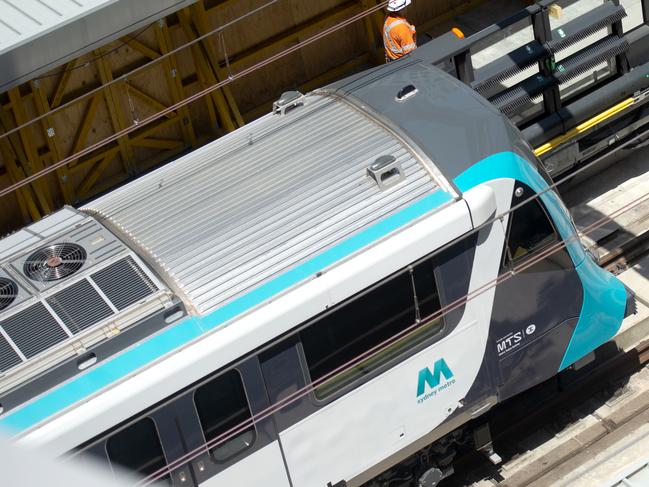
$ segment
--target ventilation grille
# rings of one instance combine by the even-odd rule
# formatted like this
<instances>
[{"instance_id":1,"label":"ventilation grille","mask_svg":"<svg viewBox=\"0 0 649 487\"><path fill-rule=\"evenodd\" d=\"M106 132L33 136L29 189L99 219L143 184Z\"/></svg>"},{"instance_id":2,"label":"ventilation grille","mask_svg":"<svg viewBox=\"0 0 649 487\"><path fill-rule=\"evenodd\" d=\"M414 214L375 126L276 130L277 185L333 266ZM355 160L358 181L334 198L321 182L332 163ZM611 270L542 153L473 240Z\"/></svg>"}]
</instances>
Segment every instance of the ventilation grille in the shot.
<instances>
[{"instance_id":1,"label":"ventilation grille","mask_svg":"<svg viewBox=\"0 0 649 487\"><path fill-rule=\"evenodd\" d=\"M91 284L86 280L82 280L48 298L47 302L72 333L75 334L84 330L112 315L113 311Z\"/></svg>"},{"instance_id":2,"label":"ventilation grille","mask_svg":"<svg viewBox=\"0 0 649 487\"><path fill-rule=\"evenodd\" d=\"M157 291L157 287L140 268L131 257L127 257L104 269L96 273L91 276L93 280L116 308L120 311Z\"/></svg>"},{"instance_id":3,"label":"ventilation grille","mask_svg":"<svg viewBox=\"0 0 649 487\"><path fill-rule=\"evenodd\" d=\"M42 303L38 303L0 322L0 325L14 343L28 360L43 351L67 339L68 336L56 320Z\"/></svg>"},{"instance_id":4,"label":"ventilation grille","mask_svg":"<svg viewBox=\"0 0 649 487\"><path fill-rule=\"evenodd\" d=\"M13 303L16 298L18 294L18 288L17 284L13 281L9 279L0 277L0 311L4 310Z\"/></svg>"},{"instance_id":5,"label":"ventilation grille","mask_svg":"<svg viewBox=\"0 0 649 487\"><path fill-rule=\"evenodd\" d=\"M31 279L38 282L49 282L59 280L75 273L82 268L87 258L86 250L78 244L64 242L66 243L58 243L41 248L32 253L23 264L23 271L26 276Z\"/></svg>"},{"instance_id":6,"label":"ventilation grille","mask_svg":"<svg viewBox=\"0 0 649 487\"><path fill-rule=\"evenodd\" d=\"M72 281L65 287L52 294L42 296L45 301L40 301L0 321L0 372L4 372L43 352L55 348L63 342L68 346L68 339L102 324L127 308L155 294L159 289L131 256L127 256L88 276L81 277ZM77 245L66 243L67 249L61 249L58 244L43 248L36 252L25 262L25 266L36 261L35 256L52 255L53 249L62 250L58 255L77 262L82 261L79 249L83 252L83 248ZM11 279L0 276L0 282L5 284L4 288L0 288L0 296L6 295L9 306L9 298L16 295L19 288Z\"/></svg>"},{"instance_id":7,"label":"ventilation grille","mask_svg":"<svg viewBox=\"0 0 649 487\"><path fill-rule=\"evenodd\" d=\"M0 335L0 372L4 373L6 371L18 364L22 361L18 355L13 349L8 342L4 337Z\"/></svg>"}]
</instances>

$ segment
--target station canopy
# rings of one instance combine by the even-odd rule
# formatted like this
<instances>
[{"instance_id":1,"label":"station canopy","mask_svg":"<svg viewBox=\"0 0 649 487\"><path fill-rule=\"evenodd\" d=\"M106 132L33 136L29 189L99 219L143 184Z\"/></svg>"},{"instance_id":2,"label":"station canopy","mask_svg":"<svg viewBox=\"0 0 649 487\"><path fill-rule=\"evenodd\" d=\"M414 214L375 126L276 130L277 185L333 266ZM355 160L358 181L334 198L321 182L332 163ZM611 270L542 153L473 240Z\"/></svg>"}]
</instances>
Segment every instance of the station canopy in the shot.
<instances>
[{"instance_id":1,"label":"station canopy","mask_svg":"<svg viewBox=\"0 0 649 487\"><path fill-rule=\"evenodd\" d=\"M36 78L43 73L99 47L115 39L137 30L196 1L194 0L4 0L0 4L0 93L5 91L23 82Z\"/></svg>"}]
</instances>

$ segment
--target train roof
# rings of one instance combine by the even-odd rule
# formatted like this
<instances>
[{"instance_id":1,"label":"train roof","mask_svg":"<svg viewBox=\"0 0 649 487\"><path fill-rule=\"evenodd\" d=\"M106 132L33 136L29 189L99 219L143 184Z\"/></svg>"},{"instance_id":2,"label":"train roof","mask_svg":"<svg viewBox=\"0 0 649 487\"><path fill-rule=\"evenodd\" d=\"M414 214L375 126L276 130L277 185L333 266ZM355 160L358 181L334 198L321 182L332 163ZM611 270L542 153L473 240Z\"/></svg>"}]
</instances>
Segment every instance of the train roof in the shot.
<instances>
[{"instance_id":1,"label":"train roof","mask_svg":"<svg viewBox=\"0 0 649 487\"><path fill-rule=\"evenodd\" d=\"M90 349L102 360L142 339L150 337L170 323L179 323L187 312L212 319L209 323L190 322L178 336L155 352L171 349L268 301L385 238L393 232L463 198L453 180L474 163L493 155L491 151L512 151L522 141L508 121L471 90L435 68L407 61L379 68L309 94L287 93L275 104L273 112L244 127L75 210L69 207L0 241L0 276L17 283L17 299L0 309L0 392L6 410L78 373ZM33 262L52 280L26 274ZM37 377L24 392L14 388L49 370L54 374ZM30 424L37 420L24 410L20 420ZM63 267L59 258L62 251L71 253ZM16 330L6 337L5 322ZM58 275L70 264L70 276Z\"/></svg>"},{"instance_id":2,"label":"train roof","mask_svg":"<svg viewBox=\"0 0 649 487\"><path fill-rule=\"evenodd\" d=\"M447 180L452 181L472 165L494 154L520 148L521 143L525 144L518 131L509 120L484 98L462 82L426 62L427 50L435 47L432 42L419 48L415 52L418 57L404 59L400 62L387 64L329 85L324 91L337 94L347 99L355 99L366 108L400 129L434 164ZM417 90L416 94L404 102L398 100L398 93L410 84Z\"/></svg>"},{"instance_id":3,"label":"train roof","mask_svg":"<svg viewBox=\"0 0 649 487\"><path fill-rule=\"evenodd\" d=\"M91 203L83 208L137 247L140 253L160 273L195 312L205 314L324 251L366 227L439 189L440 181L422 164L408 147L385 128L365 117L359 110L337 99L320 95L303 96L299 106L284 115L271 114L169 165ZM393 155L404 180L383 189L368 173L368 169L379 157Z\"/></svg>"},{"instance_id":4,"label":"train roof","mask_svg":"<svg viewBox=\"0 0 649 487\"><path fill-rule=\"evenodd\" d=\"M287 97L274 112L172 163L82 207L133 246L195 313L206 314L330 248L354 234L435 191L446 191L451 199L461 197L451 181L469 165L501 150L510 150L516 137L506 119L482 98L450 76L421 62L408 62L385 66L304 96ZM394 157L404 179L385 189L367 171L382 156ZM399 92L411 84L412 88L399 100Z\"/></svg>"}]
</instances>

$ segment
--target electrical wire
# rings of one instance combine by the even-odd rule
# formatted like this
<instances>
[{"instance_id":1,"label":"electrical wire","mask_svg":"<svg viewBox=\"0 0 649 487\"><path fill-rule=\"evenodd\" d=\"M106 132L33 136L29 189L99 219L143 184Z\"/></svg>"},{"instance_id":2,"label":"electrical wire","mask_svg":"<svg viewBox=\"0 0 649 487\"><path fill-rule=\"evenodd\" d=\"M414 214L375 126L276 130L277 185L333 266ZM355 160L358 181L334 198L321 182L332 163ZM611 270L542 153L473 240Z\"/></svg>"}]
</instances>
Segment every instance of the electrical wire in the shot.
<instances>
[{"instance_id":1,"label":"electrical wire","mask_svg":"<svg viewBox=\"0 0 649 487\"><path fill-rule=\"evenodd\" d=\"M177 468L203 454L211 448L228 440L275 413L286 406L309 394L325 382L357 365L361 362L380 353L392 344L417 331L421 324L416 323L378 344L307 385L252 416L245 421L171 462L166 466L148 476L136 485L141 486L163 478ZM445 306L422 321L431 321L440 318L464 305L471 300L567 247L568 243L578 243L580 236L576 232L573 236L550 245L528 260L505 272ZM463 235L458 241L469 237L543 195L587 170L606 156L600 156L572 173L553 183L546 188ZM581 235L587 235L606 225L613 219L648 201L649 201L649 192L639 197L582 229ZM619 147L622 148L649 134L648 130L630 139Z\"/></svg>"},{"instance_id":2,"label":"electrical wire","mask_svg":"<svg viewBox=\"0 0 649 487\"><path fill-rule=\"evenodd\" d=\"M145 125L226 85L231 82L273 62L321 38L381 9L388 2L383 2L311 37L260 62L233 75L229 78L213 85L131 126L32 175L15 184L0 191L0 198L44 175L54 171L60 167L89 153ZM253 416L245 422L229 430L149 476L143 482L148 483L165 476L183 464L202 454L208 449L227 440L276 412L280 409L309 393L323 383L353 367L362 361L377 354L395 342L414 332L421 325L417 323L335 369L308 385ZM575 235L567 240L558 242L548 247L528 261L501 275L431 315L428 319L437 319L462 306L473 299L533 265L566 247L567 243L577 241L579 237ZM601 159L596 159L580 169L510 209L503 214L497 216L463 237L464 238L510 213L585 170ZM582 234L588 234L608 223L611 219L649 200L649 192L609 215L602 218L582 231ZM190 42L195 43L223 29L224 25ZM31 121L27 125L37 121L64 107L64 105ZM647 131L621 145L626 146L649 132ZM163 55L168 56L190 45L189 43ZM0 138L7 136L24 127L20 126L4 134ZM273 0L260 8L279 1ZM117 82L121 78L117 78L112 82Z\"/></svg>"},{"instance_id":3,"label":"electrical wire","mask_svg":"<svg viewBox=\"0 0 649 487\"><path fill-rule=\"evenodd\" d=\"M138 486L148 485L154 481L159 480L178 468L226 441L241 433L280 410L312 392L324 383L384 351L390 346L416 332L423 325L418 322L362 353L302 388L255 414L245 421L231 428L197 448L176 459L136 484ZM561 240L549 246L525 262L501 274L494 279L482 285L422 320L422 322L434 321L463 306L470 301L532 266L544 260L559 251L567 247L568 243L579 242L579 236L575 234L565 240ZM641 196L594 222L583 230L582 234L587 235L607 224L613 219L633 209L649 200L649 192ZM461 239L469 237L465 234ZM532 201L533 197L526 201Z\"/></svg>"},{"instance_id":4,"label":"electrical wire","mask_svg":"<svg viewBox=\"0 0 649 487\"><path fill-rule=\"evenodd\" d=\"M0 140L6 137L62 110L80 101L95 95L99 92L112 85L119 82L124 81L138 73L151 67L156 63L176 54L184 49L204 40L209 37L267 8L281 0L271 0L266 3L194 39L184 44L165 53L141 66L135 68L131 71L85 93L77 98L59 106L5 132L0 135Z\"/></svg>"},{"instance_id":5,"label":"electrical wire","mask_svg":"<svg viewBox=\"0 0 649 487\"><path fill-rule=\"evenodd\" d=\"M69 72L73 72L80 69L83 69L114 53L125 46L132 48L127 41L117 39L120 45L108 51L104 52L97 56L71 68L64 69L55 73L38 76L38 79L57 77ZM154 24L149 24L133 35L126 35L129 41L135 41L149 29ZM26 123L31 124L39 119L33 119ZM10 133L0 134L0 139L6 135ZM72 101L75 102L83 98L81 97ZM46 116L52 112L48 112L42 116Z\"/></svg>"},{"instance_id":6,"label":"electrical wire","mask_svg":"<svg viewBox=\"0 0 649 487\"><path fill-rule=\"evenodd\" d=\"M341 29L383 8L387 1L359 13L298 43L230 76L226 79L210 86L172 105L149 116L132 125L117 132L65 158L60 161L24 178L20 181L0 190L0 198L76 160L124 136L149 124L158 119L223 87L304 47L325 37L331 33ZM2 135L0 139L14 132L20 128L18 127ZM46 114L31 120L30 124L48 115ZM271 0L274 2L279 0Z\"/></svg>"}]
</instances>

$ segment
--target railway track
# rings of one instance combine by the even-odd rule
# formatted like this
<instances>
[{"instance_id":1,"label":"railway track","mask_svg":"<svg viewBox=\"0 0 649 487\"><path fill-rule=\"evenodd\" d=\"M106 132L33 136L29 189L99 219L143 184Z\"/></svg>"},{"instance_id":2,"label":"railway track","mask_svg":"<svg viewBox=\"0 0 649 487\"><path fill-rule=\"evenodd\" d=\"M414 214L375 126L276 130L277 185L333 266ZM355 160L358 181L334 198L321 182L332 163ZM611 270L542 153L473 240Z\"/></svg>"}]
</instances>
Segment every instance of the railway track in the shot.
<instances>
[{"instance_id":1,"label":"railway track","mask_svg":"<svg viewBox=\"0 0 649 487\"><path fill-rule=\"evenodd\" d=\"M546 382L492 411L488 419L491 425L495 451L504 459L502 464L494 467L482 454L471 452L457 459L456 474L440 487L486 487L490 486L515 487L529 486L538 487L552 485L547 478L559 469L571 471L575 465L569 464L573 459L649 412L649 391L629 399L631 378L636 374L644 373L649 379L649 339L626 352L616 353L611 348L599 350L600 357L584 370L562 374ZM625 398L633 403L625 413L615 415L615 420L599 415L599 410L608 404L615 405ZM535 449L541 449L543 454L535 454Z\"/></svg>"}]
</instances>

